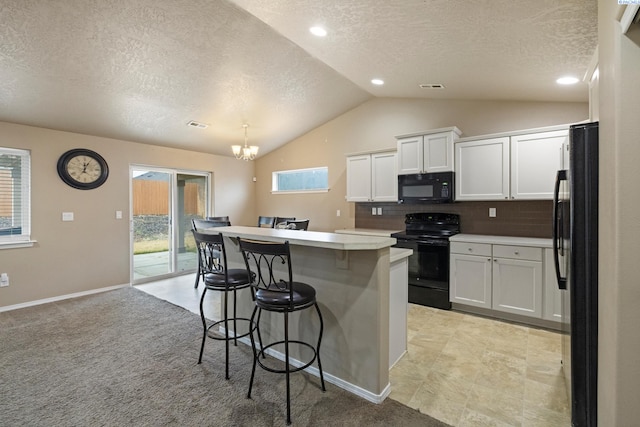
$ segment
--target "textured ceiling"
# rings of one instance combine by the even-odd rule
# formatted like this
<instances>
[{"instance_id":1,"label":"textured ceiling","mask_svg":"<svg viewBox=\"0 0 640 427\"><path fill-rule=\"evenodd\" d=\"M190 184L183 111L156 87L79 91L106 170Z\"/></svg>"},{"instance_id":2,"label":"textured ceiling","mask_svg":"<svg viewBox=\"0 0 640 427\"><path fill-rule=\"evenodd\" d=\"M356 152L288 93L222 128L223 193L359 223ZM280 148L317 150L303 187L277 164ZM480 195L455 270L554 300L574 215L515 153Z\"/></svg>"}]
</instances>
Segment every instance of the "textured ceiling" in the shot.
<instances>
[{"instance_id":1,"label":"textured ceiling","mask_svg":"<svg viewBox=\"0 0 640 427\"><path fill-rule=\"evenodd\" d=\"M553 81L564 73L583 77L597 44L596 0L474 0L361 0L357 1L255 0L0 0L0 120L89 134L230 155L229 144L243 141L242 123L249 123L249 142L260 146L262 155L373 97L390 97L531 100L542 101L587 101L586 84L560 88ZM322 24L330 31L326 38L316 38L307 31L310 25ZM446 89L428 91L417 86L422 83L441 83ZM192 119L211 125L206 129L195 129L185 124ZM374 87L368 82L375 76L387 81L383 87Z\"/></svg>"}]
</instances>

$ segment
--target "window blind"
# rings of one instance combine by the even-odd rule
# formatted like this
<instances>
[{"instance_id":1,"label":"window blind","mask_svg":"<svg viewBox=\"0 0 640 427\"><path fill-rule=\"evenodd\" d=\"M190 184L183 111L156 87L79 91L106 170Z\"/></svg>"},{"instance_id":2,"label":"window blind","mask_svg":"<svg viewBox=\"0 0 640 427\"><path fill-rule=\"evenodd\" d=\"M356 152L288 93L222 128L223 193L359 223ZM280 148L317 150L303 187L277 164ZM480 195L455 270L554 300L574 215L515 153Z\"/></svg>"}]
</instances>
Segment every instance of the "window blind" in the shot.
<instances>
[{"instance_id":1,"label":"window blind","mask_svg":"<svg viewBox=\"0 0 640 427\"><path fill-rule=\"evenodd\" d=\"M0 147L0 244L11 242L30 241L30 236L30 151L24 150Z\"/></svg>"}]
</instances>

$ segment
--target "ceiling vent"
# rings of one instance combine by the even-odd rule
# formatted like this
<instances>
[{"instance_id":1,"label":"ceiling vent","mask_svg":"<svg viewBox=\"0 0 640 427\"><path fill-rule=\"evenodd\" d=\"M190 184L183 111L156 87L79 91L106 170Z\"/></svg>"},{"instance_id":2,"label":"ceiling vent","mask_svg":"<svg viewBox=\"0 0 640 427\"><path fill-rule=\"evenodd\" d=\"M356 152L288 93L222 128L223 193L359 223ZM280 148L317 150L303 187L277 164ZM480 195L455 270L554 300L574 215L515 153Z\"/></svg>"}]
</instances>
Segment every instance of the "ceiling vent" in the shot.
<instances>
[{"instance_id":1,"label":"ceiling vent","mask_svg":"<svg viewBox=\"0 0 640 427\"><path fill-rule=\"evenodd\" d=\"M442 84L419 84L419 87L423 89L443 89L446 87Z\"/></svg>"},{"instance_id":2,"label":"ceiling vent","mask_svg":"<svg viewBox=\"0 0 640 427\"><path fill-rule=\"evenodd\" d=\"M208 125L206 124L195 121L192 120L187 123L188 126L197 128L204 129L208 127Z\"/></svg>"}]
</instances>

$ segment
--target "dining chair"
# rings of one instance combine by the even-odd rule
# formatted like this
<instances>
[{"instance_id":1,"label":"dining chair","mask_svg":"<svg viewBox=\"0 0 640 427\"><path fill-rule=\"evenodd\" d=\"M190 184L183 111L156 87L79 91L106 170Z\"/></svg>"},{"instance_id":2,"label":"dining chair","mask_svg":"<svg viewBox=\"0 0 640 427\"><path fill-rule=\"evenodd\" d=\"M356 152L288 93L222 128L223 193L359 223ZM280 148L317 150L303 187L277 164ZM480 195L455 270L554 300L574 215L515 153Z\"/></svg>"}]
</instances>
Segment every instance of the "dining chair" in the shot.
<instances>
[{"instance_id":1,"label":"dining chair","mask_svg":"<svg viewBox=\"0 0 640 427\"><path fill-rule=\"evenodd\" d=\"M258 221L258 227L274 228L276 219L275 217L263 216L259 216Z\"/></svg>"},{"instance_id":2,"label":"dining chair","mask_svg":"<svg viewBox=\"0 0 640 427\"><path fill-rule=\"evenodd\" d=\"M276 217L274 223L274 228L285 228L286 226L286 222L290 220L294 220L297 218L293 217Z\"/></svg>"},{"instance_id":3,"label":"dining chair","mask_svg":"<svg viewBox=\"0 0 640 427\"><path fill-rule=\"evenodd\" d=\"M305 219L303 220L290 220L286 221L286 228L290 229L301 230L307 230L309 225L309 219Z\"/></svg>"},{"instance_id":4,"label":"dining chair","mask_svg":"<svg viewBox=\"0 0 640 427\"><path fill-rule=\"evenodd\" d=\"M259 341L260 347L257 347L252 329L249 334L253 351L253 365L247 398L251 398L251 394L257 365L268 372L286 374L286 416L287 424L291 424L291 410L290 374L306 369L317 359L322 391L326 391L320 357L320 352L323 330L323 318L316 299L316 291L311 285L294 280L293 276L289 242L279 243L250 240L238 238L239 246L246 265L246 269L250 272L252 292L255 304L250 323L255 326ZM289 313L314 307L319 319L319 328L317 345L295 339L289 339ZM259 322L263 311L284 314L284 339L264 345L261 338ZM292 367L290 363L290 344L309 349L312 355L307 362L300 361L300 366ZM271 361L260 360L259 354L264 359L265 351L275 346L284 346L284 367L280 368ZM295 322L300 323L310 318L302 316ZM308 330L310 326L298 325L300 329ZM309 354L306 350L302 354ZM275 325L271 320L270 325Z\"/></svg>"},{"instance_id":5,"label":"dining chair","mask_svg":"<svg viewBox=\"0 0 640 427\"><path fill-rule=\"evenodd\" d=\"M208 216L210 217L205 217L206 220L219 221L223 221L230 222L229 216ZM230 226L230 223L229 224Z\"/></svg>"}]
</instances>

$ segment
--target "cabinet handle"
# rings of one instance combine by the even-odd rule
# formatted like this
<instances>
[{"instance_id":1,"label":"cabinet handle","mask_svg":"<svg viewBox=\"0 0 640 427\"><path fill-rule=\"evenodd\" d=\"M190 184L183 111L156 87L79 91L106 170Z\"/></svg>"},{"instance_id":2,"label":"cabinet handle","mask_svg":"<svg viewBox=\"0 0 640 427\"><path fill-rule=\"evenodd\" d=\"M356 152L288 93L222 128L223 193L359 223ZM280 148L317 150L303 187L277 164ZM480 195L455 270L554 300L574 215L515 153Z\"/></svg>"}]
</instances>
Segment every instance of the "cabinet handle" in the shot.
<instances>
[{"instance_id":1,"label":"cabinet handle","mask_svg":"<svg viewBox=\"0 0 640 427\"><path fill-rule=\"evenodd\" d=\"M499 261L496 259L494 259L494 262L496 263Z\"/></svg>"},{"instance_id":2,"label":"cabinet handle","mask_svg":"<svg viewBox=\"0 0 640 427\"><path fill-rule=\"evenodd\" d=\"M514 253L515 255L519 255L519 251L515 251Z\"/></svg>"},{"instance_id":3,"label":"cabinet handle","mask_svg":"<svg viewBox=\"0 0 640 427\"><path fill-rule=\"evenodd\" d=\"M472 248L468 248L468 251L471 252L473 251Z\"/></svg>"}]
</instances>

